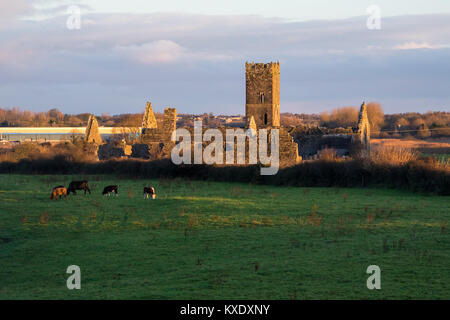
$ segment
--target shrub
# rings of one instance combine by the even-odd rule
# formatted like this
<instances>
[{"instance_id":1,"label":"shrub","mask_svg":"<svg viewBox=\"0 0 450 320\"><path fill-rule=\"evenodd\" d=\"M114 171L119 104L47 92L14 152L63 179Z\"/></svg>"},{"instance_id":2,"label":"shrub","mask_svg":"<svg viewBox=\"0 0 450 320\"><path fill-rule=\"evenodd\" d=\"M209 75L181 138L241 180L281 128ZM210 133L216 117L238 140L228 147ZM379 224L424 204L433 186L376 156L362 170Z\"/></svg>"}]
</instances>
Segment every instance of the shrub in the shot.
<instances>
[{"instance_id":1,"label":"shrub","mask_svg":"<svg viewBox=\"0 0 450 320\"><path fill-rule=\"evenodd\" d=\"M420 153L415 150L403 147L397 146L387 146L381 145L374 147L371 151L371 159L374 163L383 164L404 164L414 160L418 159Z\"/></svg>"},{"instance_id":2,"label":"shrub","mask_svg":"<svg viewBox=\"0 0 450 320\"><path fill-rule=\"evenodd\" d=\"M39 160L50 160L56 158L71 162L82 162L95 161L96 159L97 146L93 144L82 141L75 142L77 143L69 142L65 142L54 145L48 143L40 144L28 142L22 143L16 146L10 151L3 154L0 160L15 162L27 159L38 161Z\"/></svg>"},{"instance_id":3,"label":"shrub","mask_svg":"<svg viewBox=\"0 0 450 320\"><path fill-rule=\"evenodd\" d=\"M332 148L323 148L319 153L319 158L320 160L329 161L336 161L337 159L337 157L336 150Z\"/></svg>"},{"instance_id":4,"label":"shrub","mask_svg":"<svg viewBox=\"0 0 450 320\"><path fill-rule=\"evenodd\" d=\"M271 176L260 176L260 167L256 165L250 166L175 165L168 159L152 161L138 160L114 160L94 162L76 161L61 155L50 158L46 158L34 160L28 159L23 159L17 162L0 162L0 173L47 174L76 174L91 175L114 174L128 178L183 179L235 182L249 182L254 183L287 186L318 187L356 187L379 186L408 189L413 191L432 192L446 195L450 194L450 168L448 164L433 160L419 159L403 163L403 159L395 162L384 160L373 161L369 159L356 159L344 161L306 161L294 166L280 169L277 175Z\"/></svg>"}]
</instances>

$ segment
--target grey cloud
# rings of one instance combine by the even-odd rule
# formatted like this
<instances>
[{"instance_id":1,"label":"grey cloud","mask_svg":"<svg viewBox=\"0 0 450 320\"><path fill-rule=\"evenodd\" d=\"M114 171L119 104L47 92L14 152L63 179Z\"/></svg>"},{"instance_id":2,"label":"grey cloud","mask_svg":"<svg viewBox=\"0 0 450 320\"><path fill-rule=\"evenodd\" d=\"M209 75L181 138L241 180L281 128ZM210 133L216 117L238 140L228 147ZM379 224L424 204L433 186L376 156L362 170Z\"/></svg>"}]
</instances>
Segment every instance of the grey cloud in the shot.
<instances>
[{"instance_id":1,"label":"grey cloud","mask_svg":"<svg viewBox=\"0 0 450 320\"><path fill-rule=\"evenodd\" d=\"M12 1L4 1L0 2L0 31L9 28L17 23L18 19L22 16L33 12L33 7L31 2L26 0L16 0Z\"/></svg>"},{"instance_id":2,"label":"grey cloud","mask_svg":"<svg viewBox=\"0 0 450 320\"><path fill-rule=\"evenodd\" d=\"M82 30L69 30L65 27L67 16L63 15L42 21L24 21L11 30L0 30L0 93L4 98L0 105L44 108L55 105L68 112L95 107L94 113L106 111L113 113L141 111L146 99L151 99L155 106L174 105L184 112L242 113L244 101L243 65L246 60L262 61L281 60L281 85L282 111L307 112L324 110L368 98L382 102L388 110L400 111L406 108L430 108L426 101L436 106L448 106L450 94L445 86L449 81L450 15L430 15L397 17L382 19L382 30L372 31L366 29L366 17L332 21L291 22L285 20L252 16L215 16L184 14L82 14ZM30 94L18 94L25 91Z\"/></svg>"}]
</instances>

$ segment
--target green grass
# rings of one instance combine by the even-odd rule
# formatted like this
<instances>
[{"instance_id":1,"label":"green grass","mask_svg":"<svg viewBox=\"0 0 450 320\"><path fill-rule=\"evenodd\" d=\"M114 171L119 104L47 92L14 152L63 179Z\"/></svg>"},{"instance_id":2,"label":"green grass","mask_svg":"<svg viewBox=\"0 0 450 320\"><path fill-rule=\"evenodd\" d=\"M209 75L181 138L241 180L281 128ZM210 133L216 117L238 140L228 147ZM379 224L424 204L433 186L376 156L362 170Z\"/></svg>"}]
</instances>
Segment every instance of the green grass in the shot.
<instances>
[{"instance_id":1,"label":"green grass","mask_svg":"<svg viewBox=\"0 0 450 320\"><path fill-rule=\"evenodd\" d=\"M439 154L435 153L437 154L426 153L422 153L423 156L432 156L436 157L439 161L443 162L446 161L450 161L450 154Z\"/></svg>"},{"instance_id":2,"label":"green grass","mask_svg":"<svg viewBox=\"0 0 450 320\"><path fill-rule=\"evenodd\" d=\"M67 185L71 179L87 177L0 175L0 299L448 299L450 295L450 235L448 229L450 214L450 197L428 196L398 190L362 189L301 188L175 180L167 181L119 180L111 176L89 178L92 195L77 194L65 200L53 201L49 199L52 187L61 184ZM81 290L67 290L66 285L66 268L73 263L81 268ZM381 267L381 290L368 290L366 268L374 264ZM119 183L120 197L101 197L102 186ZM143 184L155 186L159 198L154 201L142 199Z\"/></svg>"}]
</instances>

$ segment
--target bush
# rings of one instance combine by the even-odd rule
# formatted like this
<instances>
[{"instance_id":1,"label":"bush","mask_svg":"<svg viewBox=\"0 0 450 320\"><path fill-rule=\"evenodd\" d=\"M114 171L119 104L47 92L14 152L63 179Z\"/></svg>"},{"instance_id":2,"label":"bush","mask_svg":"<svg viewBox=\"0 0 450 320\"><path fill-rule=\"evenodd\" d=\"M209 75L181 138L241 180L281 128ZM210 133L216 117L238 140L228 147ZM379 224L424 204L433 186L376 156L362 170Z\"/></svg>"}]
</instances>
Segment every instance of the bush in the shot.
<instances>
[{"instance_id":1,"label":"bush","mask_svg":"<svg viewBox=\"0 0 450 320\"><path fill-rule=\"evenodd\" d=\"M331 148L325 148L319 151L319 158L320 160L329 161L336 161L337 159L337 154L335 149Z\"/></svg>"},{"instance_id":2,"label":"bush","mask_svg":"<svg viewBox=\"0 0 450 320\"><path fill-rule=\"evenodd\" d=\"M26 158L30 158L34 157L39 153L40 147L35 143L30 143L25 142L18 145L13 148L12 152L13 154L11 155L12 159L18 160Z\"/></svg>"},{"instance_id":3,"label":"bush","mask_svg":"<svg viewBox=\"0 0 450 320\"><path fill-rule=\"evenodd\" d=\"M381 164L385 163L396 164L404 164L414 160L417 160L419 156L419 152L415 150L403 147L397 146L388 146L380 145L372 148L371 153L371 158L373 162Z\"/></svg>"},{"instance_id":4,"label":"bush","mask_svg":"<svg viewBox=\"0 0 450 320\"><path fill-rule=\"evenodd\" d=\"M379 186L407 189L415 191L430 192L446 195L450 195L450 169L449 164L431 160L415 160L404 163L392 163L388 161L375 161L360 159L341 161L306 161L294 166L280 169L277 175L271 176L260 176L260 166L219 166L197 165L174 165L170 159L152 161L138 160L114 160L95 162L86 162L70 160L62 154L52 158L32 160L28 159L23 159L17 162L0 162L0 173L45 174L114 174L125 177L138 178L177 178L218 181L237 182L246 182L286 186L319 187L356 187Z\"/></svg>"},{"instance_id":5,"label":"bush","mask_svg":"<svg viewBox=\"0 0 450 320\"><path fill-rule=\"evenodd\" d=\"M57 144L53 146L49 143L41 144L26 142L27 143L22 143L16 146L10 151L2 155L0 160L5 161L16 162L22 160L28 159L36 161L39 160L50 160L57 157L66 161L79 162L88 162L97 160L96 151L97 153L97 146L83 141L77 141L75 142L66 142Z\"/></svg>"}]
</instances>

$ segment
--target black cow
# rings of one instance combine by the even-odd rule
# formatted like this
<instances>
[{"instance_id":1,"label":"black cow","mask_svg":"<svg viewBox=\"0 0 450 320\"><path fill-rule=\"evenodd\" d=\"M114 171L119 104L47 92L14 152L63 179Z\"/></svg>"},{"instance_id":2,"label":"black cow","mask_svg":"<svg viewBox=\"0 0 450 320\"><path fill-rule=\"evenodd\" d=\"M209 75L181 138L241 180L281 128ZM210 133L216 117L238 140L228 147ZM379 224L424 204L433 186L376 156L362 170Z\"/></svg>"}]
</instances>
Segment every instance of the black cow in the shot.
<instances>
[{"instance_id":1,"label":"black cow","mask_svg":"<svg viewBox=\"0 0 450 320\"><path fill-rule=\"evenodd\" d=\"M67 188L67 193L69 196L72 191L74 195L75 193L76 195L76 190L84 190L84 193L85 195L87 190L91 195L91 192L88 186L88 181L84 180L82 181L72 181L69 185L68 190Z\"/></svg>"},{"instance_id":2,"label":"black cow","mask_svg":"<svg viewBox=\"0 0 450 320\"><path fill-rule=\"evenodd\" d=\"M156 193L154 187L144 187L144 198L149 198L150 195L152 199L156 199Z\"/></svg>"},{"instance_id":3,"label":"black cow","mask_svg":"<svg viewBox=\"0 0 450 320\"><path fill-rule=\"evenodd\" d=\"M105 187L102 193L102 195L106 196L106 195L110 196L112 194L110 193L115 193L116 196L118 196L118 185L110 185Z\"/></svg>"}]
</instances>

